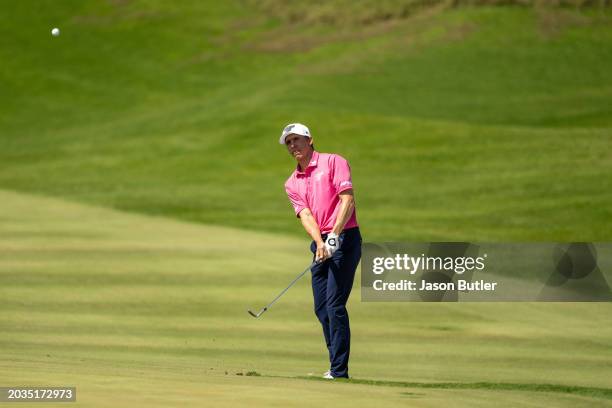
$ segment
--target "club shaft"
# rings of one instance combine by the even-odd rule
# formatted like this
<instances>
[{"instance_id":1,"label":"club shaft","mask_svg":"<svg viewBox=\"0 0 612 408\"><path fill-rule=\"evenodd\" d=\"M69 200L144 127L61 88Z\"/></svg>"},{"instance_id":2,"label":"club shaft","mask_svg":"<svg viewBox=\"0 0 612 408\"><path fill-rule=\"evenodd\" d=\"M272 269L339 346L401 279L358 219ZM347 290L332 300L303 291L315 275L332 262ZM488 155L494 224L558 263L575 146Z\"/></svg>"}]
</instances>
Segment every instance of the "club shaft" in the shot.
<instances>
[{"instance_id":1,"label":"club shaft","mask_svg":"<svg viewBox=\"0 0 612 408\"><path fill-rule=\"evenodd\" d=\"M312 267L316 265L319 262L314 262L310 265L301 273L283 290L266 306L265 307L262 311L267 309L269 308L281 297L303 276L309 271L310 271Z\"/></svg>"}]
</instances>

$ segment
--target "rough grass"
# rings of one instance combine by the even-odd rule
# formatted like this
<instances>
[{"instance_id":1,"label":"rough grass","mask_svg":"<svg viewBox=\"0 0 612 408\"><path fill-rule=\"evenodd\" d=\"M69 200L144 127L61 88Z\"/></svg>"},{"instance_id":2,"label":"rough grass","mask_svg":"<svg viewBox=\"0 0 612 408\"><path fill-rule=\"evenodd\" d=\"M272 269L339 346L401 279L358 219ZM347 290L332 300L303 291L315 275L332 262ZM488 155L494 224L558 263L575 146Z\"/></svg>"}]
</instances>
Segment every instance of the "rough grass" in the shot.
<instances>
[{"instance_id":1,"label":"rough grass","mask_svg":"<svg viewBox=\"0 0 612 408\"><path fill-rule=\"evenodd\" d=\"M276 139L285 123L302 120L312 128L320 151L335 151L347 157L353 166L359 217L367 240L609 240L612 199L610 148L612 119L612 36L608 9L542 11L516 7L463 7L414 18L377 30L340 34L320 26L279 34L279 25L260 13L231 2L211 6L197 1L175 8L164 2L77 3L71 8L40 1L41 12L34 14L22 3L15 3L3 14L0 77L3 81L0 186L10 189L59 196L120 209L204 223L303 235L281 187L294 165ZM47 32L52 25L62 26L63 35L52 39ZM255 24L235 27L235 23L252 17ZM265 49L280 45L281 52Z\"/></svg>"}]
</instances>

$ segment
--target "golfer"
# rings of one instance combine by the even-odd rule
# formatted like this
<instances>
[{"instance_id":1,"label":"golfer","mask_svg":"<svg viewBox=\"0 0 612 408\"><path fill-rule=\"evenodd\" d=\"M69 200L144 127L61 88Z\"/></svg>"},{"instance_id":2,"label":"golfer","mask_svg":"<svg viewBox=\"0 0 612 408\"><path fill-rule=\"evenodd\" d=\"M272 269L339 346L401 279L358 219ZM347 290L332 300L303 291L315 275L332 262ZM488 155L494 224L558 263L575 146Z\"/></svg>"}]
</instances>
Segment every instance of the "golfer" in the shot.
<instances>
[{"instance_id":1,"label":"golfer","mask_svg":"<svg viewBox=\"0 0 612 408\"><path fill-rule=\"evenodd\" d=\"M313 240L310 248L313 253L313 261L322 261L312 267L312 283L315 313L321 323L326 344L329 352L330 370L323 375L325 379L348 378L348 365L350 350L350 334L349 319L346 306L352 287L356 268L361 258L361 237L356 218L355 205L349 163L337 154L320 153L314 150L313 140L307 127L296 122L285 127L280 138L280 144L286 145L289 153L297 162L297 167L285 183L285 188L290 201L305 230Z\"/></svg>"}]
</instances>

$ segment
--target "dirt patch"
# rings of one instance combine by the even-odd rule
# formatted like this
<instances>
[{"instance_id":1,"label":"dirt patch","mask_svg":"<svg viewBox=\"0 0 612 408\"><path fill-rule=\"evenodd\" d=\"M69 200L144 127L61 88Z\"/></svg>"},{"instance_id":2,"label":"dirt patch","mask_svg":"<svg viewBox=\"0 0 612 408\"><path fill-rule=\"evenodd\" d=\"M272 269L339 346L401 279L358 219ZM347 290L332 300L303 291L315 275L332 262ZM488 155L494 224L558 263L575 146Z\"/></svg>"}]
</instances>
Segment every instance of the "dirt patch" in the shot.
<instances>
[{"instance_id":1,"label":"dirt patch","mask_svg":"<svg viewBox=\"0 0 612 408\"><path fill-rule=\"evenodd\" d=\"M545 7L537 7L536 11L538 31L544 39L553 39L557 37L567 30L574 27L587 26L592 23L592 19L584 15L579 14L574 11L571 11L562 9Z\"/></svg>"},{"instance_id":2,"label":"dirt patch","mask_svg":"<svg viewBox=\"0 0 612 408\"><path fill-rule=\"evenodd\" d=\"M363 48L363 52L355 51L350 51L333 59L297 67L298 73L319 75L330 74L345 74L349 73L372 74L377 74L377 66L396 52L405 55L419 52L425 47L441 43L461 41L476 30L476 26L468 23L444 26L444 31L439 37L424 39L417 31L403 32L388 39L387 41Z\"/></svg>"},{"instance_id":3,"label":"dirt patch","mask_svg":"<svg viewBox=\"0 0 612 408\"><path fill-rule=\"evenodd\" d=\"M373 14L357 25L349 24L308 25L301 22L285 25L261 35L256 39L245 45L246 48L257 51L285 53L309 51L317 47L340 42L356 42L382 36L405 25L427 20L452 6L452 1L443 1L434 6L418 8L414 6L399 13L389 13ZM316 28L326 27L327 32L321 33Z\"/></svg>"}]
</instances>

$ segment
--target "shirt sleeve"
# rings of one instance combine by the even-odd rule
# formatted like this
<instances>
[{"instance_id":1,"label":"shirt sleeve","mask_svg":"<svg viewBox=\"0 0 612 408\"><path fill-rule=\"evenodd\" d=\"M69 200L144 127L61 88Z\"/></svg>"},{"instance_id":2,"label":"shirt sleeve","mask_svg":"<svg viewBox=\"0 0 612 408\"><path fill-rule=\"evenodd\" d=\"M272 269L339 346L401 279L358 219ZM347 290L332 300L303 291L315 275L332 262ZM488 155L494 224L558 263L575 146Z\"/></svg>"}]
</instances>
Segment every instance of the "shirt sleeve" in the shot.
<instances>
[{"instance_id":1,"label":"shirt sleeve","mask_svg":"<svg viewBox=\"0 0 612 408\"><path fill-rule=\"evenodd\" d=\"M285 189L292 206L293 206L296 216L299 217L299 213L305 208L307 207L307 206L304 200L287 184L286 183L285 188Z\"/></svg>"},{"instance_id":2,"label":"shirt sleeve","mask_svg":"<svg viewBox=\"0 0 612 408\"><path fill-rule=\"evenodd\" d=\"M332 166L331 166L333 173L332 181L338 195L342 192L353 188L350 167L347 161L342 157L334 154L332 161Z\"/></svg>"}]
</instances>

